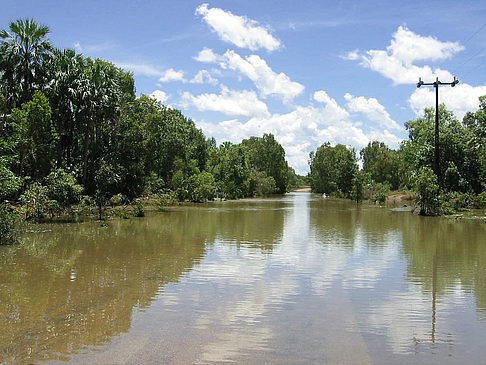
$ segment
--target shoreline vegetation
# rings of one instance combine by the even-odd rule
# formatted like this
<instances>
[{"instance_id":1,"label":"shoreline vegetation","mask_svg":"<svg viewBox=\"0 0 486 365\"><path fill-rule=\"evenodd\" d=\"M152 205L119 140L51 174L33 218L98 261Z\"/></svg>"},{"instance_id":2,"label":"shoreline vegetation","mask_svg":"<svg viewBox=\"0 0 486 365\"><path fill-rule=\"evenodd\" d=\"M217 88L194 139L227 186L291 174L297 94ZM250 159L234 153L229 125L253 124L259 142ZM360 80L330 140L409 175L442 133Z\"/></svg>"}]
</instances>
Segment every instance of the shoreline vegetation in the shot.
<instances>
[{"instance_id":1,"label":"shoreline vegetation","mask_svg":"<svg viewBox=\"0 0 486 365\"><path fill-rule=\"evenodd\" d=\"M236 199L285 193L299 187L332 197L385 203L391 191L403 190L412 192L422 215L456 214L470 208L486 208L486 96L480 97L479 111L467 113L462 123L442 104L439 110L440 145L441 155L439 180L432 170L434 158L434 109L425 108L423 117L404 123L410 135L396 151L379 141L372 141L358 153L348 146L326 142L309 155L310 174L299 176L286 160L284 149L271 133L242 140L239 144L224 142L217 146L215 138L205 136L190 118L146 95L136 96L134 75L105 60L86 57L71 49L56 49L48 38L49 28L30 19L20 19L10 23L0 34L0 245L15 242L15 226L18 219L41 221L52 217L80 213L86 210L102 219L108 206L134 206L118 213L143 217L145 206L144 196L156 197L156 206L166 206L182 202L205 202L217 199Z\"/></svg>"}]
</instances>

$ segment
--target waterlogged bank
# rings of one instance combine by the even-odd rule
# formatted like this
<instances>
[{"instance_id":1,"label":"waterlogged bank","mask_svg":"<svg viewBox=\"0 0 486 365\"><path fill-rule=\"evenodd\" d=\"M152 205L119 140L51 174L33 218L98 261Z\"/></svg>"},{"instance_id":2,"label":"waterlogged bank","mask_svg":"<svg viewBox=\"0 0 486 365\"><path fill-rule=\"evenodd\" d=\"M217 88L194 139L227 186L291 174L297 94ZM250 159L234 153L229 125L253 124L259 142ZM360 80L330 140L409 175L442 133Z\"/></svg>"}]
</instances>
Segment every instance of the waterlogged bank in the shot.
<instances>
[{"instance_id":1,"label":"waterlogged bank","mask_svg":"<svg viewBox=\"0 0 486 365\"><path fill-rule=\"evenodd\" d=\"M104 228L97 222L39 225L39 231L22 234L23 245L0 248L0 362L36 363L45 360L51 363L68 360L77 363L123 364L162 363L181 364L232 361L239 363L456 363L461 362L478 363L486 354L483 344L486 331L486 224L474 221L456 222L447 219L423 217L372 206L366 206L306 193L292 193L283 197L222 202L172 208L168 212L148 214L146 218L112 221Z\"/></svg>"}]
</instances>

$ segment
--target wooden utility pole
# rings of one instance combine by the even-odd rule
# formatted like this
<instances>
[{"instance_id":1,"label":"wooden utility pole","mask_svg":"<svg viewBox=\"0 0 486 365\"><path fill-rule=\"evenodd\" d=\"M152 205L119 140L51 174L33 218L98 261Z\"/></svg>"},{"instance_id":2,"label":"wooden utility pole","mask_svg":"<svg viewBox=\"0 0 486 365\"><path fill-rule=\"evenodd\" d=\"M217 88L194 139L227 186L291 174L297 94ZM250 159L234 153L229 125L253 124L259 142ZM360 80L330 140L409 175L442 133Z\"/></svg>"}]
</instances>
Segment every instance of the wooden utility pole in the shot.
<instances>
[{"instance_id":1,"label":"wooden utility pole","mask_svg":"<svg viewBox=\"0 0 486 365\"><path fill-rule=\"evenodd\" d=\"M453 88L459 81L455 76L453 82L445 83L439 81L438 76L435 82L431 83L424 83L420 77L416 87L419 88L423 85L428 86L434 86L436 93L435 121L435 140L434 163L434 167L435 173L437 177L439 186L442 186L442 179L440 171L440 162L439 139L439 85L451 85Z\"/></svg>"}]
</instances>

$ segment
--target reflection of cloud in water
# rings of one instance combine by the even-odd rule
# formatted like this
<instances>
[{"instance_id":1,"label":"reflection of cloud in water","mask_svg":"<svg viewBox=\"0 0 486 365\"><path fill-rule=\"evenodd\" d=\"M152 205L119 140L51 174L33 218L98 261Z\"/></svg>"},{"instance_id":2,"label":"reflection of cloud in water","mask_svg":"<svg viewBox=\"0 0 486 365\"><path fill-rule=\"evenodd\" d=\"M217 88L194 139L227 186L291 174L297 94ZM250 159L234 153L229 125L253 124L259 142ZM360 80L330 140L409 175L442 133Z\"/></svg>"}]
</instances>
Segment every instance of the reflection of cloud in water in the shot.
<instances>
[{"instance_id":1,"label":"reflection of cloud in water","mask_svg":"<svg viewBox=\"0 0 486 365\"><path fill-rule=\"evenodd\" d=\"M457 309L454 304L455 301L453 297L436 301L436 308L433 310L432 295L425 296L420 286L409 284L405 291L394 291L385 299L371 307L366 322L367 327L372 332L386 335L388 344L396 354L404 354L416 351L416 346L427 344L431 346L445 343L452 344L453 332L449 325L449 316Z\"/></svg>"}]
</instances>

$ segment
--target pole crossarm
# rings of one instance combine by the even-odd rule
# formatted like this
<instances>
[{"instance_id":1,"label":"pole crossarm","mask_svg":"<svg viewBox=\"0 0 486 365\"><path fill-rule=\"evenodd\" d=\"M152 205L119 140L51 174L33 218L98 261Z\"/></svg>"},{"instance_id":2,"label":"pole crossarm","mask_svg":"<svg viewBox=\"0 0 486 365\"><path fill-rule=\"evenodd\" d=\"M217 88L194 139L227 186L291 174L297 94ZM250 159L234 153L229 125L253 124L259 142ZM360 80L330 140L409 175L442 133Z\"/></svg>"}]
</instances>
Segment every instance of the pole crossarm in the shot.
<instances>
[{"instance_id":1,"label":"pole crossarm","mask_svg":"<svg viewBox=\"0 0 486 365\"><path fill-rule=\"evenodd\" d=\"M438 76L435 82L429 83L424 83L419 76L419 81L417 84L417 88L420 88L422 86L433 86L436 90L436 96L435 119L435 138L434 161L434 168L437 179L440 187L442 184L440 169L440 162L439 139L439 85L450 85L453 87L460 82L458 81L454 75L454 80L451 82L440 82Z\"/></svg>"}]
</instances>

